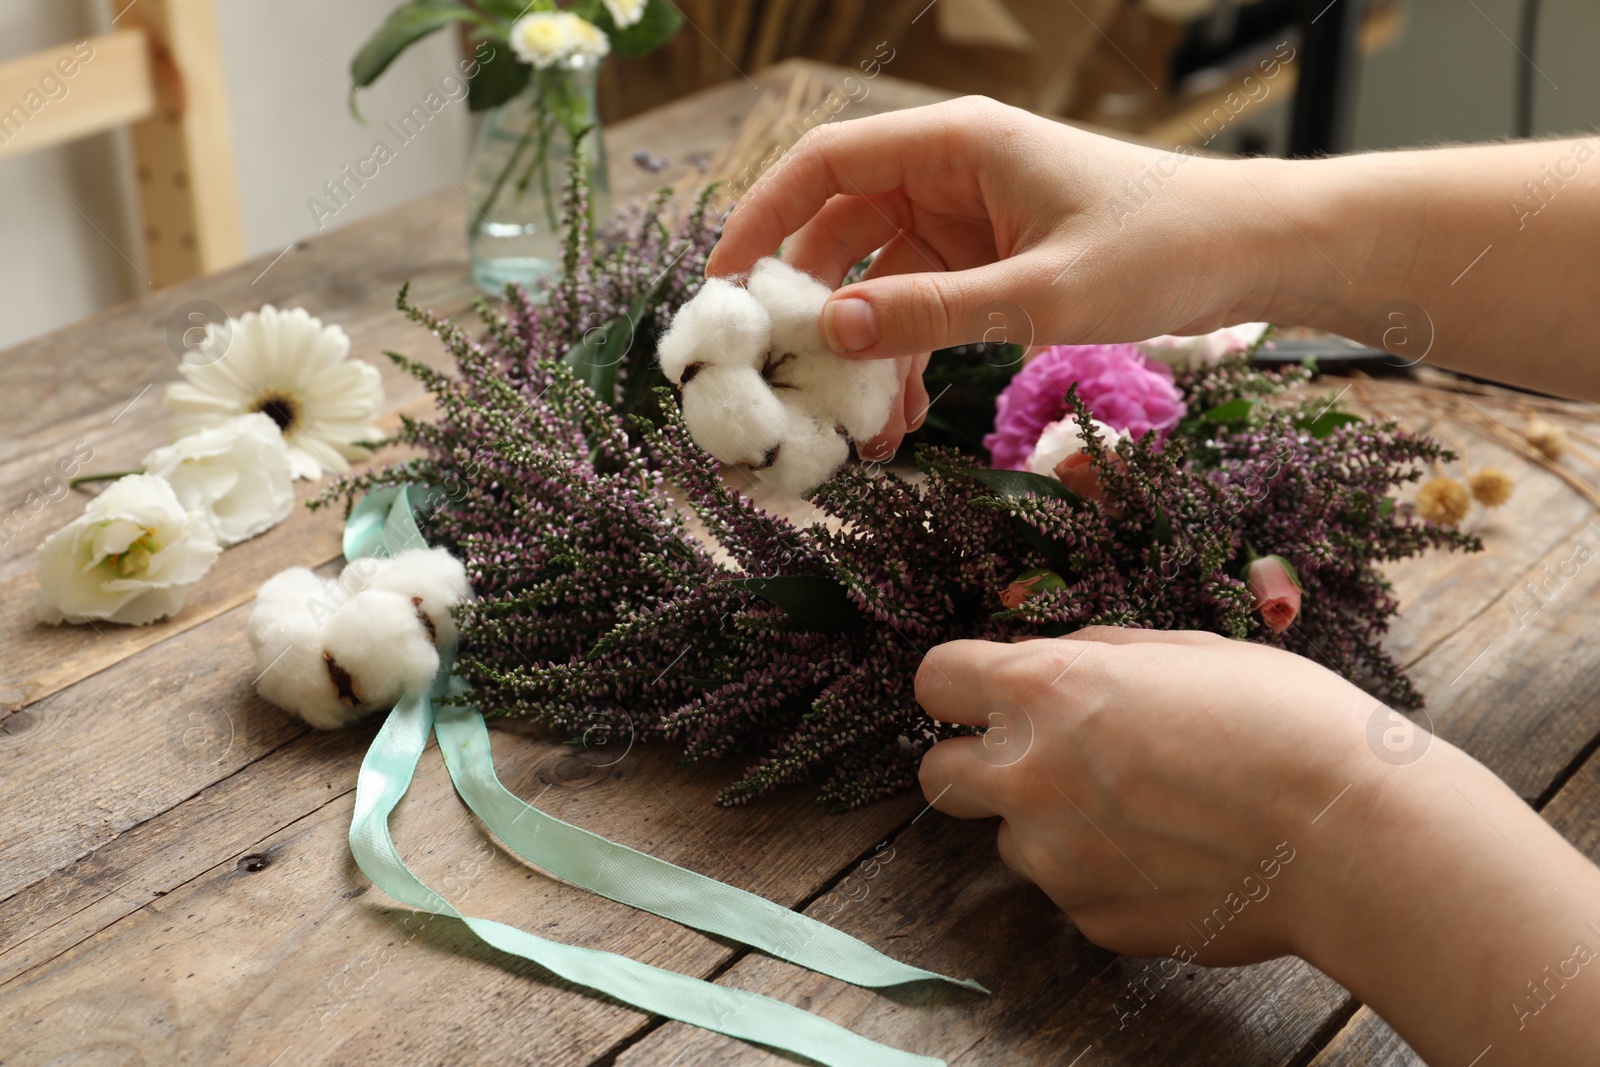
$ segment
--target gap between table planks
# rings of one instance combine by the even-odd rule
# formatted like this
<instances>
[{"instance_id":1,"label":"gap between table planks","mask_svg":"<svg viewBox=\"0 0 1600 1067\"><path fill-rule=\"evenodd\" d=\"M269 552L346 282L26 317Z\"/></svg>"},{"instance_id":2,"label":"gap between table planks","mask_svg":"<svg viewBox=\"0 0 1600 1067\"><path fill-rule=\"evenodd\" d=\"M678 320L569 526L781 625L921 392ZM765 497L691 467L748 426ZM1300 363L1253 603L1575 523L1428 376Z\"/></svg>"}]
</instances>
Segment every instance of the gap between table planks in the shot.
<instances>
[{"instance_id":1,"label":"gap between table planks","mask_svg":"<svg viewBox=\"0 0 1600 1067\"><path fill-rule=\"evenodd\" d=\"M355 765L372 730L314 735L249 694L241 607L262 578L283 566L337 557L337 516L305 514L226 556L183 617L147 631L38 629L13 604L31 568L15 542L0 557L0 576L11 591L0 624L22 639L0 694L22 693L0 739L8 832L1 837L0 1046L25 1062L69 1051L134 1051L151 1059L347 1062L537 1053L552 1063L692 1061L759 1060L763 1054L583 996L478 947L454 925L404 926L404 916L373 901L343 848ZM666 751L639 752L588 789L551 788L539 802L553 813L794 905L817 896L891 834L896 852L859 902L823 897L810 908L903 957L995 984L992 1000L920 988L885 998L840 986L565 887L478 846L483 841L433 762L395 822L403 850L436 881L483 858L466 900L480 912L805 1003L878 1038L971 1062L1057 1062L1075 1038L1108 1050L1118 1034L1109 1004L1145 966L1089 947L1042 898L996 863L990 823L958 824L932 813L902 831L919 804L910 797L841 819L814 814L798 793L749 811L719 812L708 801L727 769L678 773ZM14 500L61 447L97 430L97 457L136 457L162 437L150 394L112 423L142 382L174 378L161 335L169 308L200 295L237 312L261 302L298 303L347 327L363 357L389 346L441 365L440 346L392 311L393 290L415 276L414 299L450 314L466 309L460 196L450 190L298 247L251 287L265 262L163 293L0 356L0 395L12 398L25 455L0 466L0 485ZM1521 634L1504 604L1547 560L1563 558L1592 515L1571 493L1516 463L1519 496L1486 558L1433 557L1394 569L1408 611L1391 645L1414 663L1441 733L1479 755L1530 798L1549 791L1597 732L1586 682L1593 653L1552 665L1534 654L1589 624L1583 578ZM1130 1063L1156 1053L1197 1062L1298 1062L1352 1013L1344 991L1297 962L1233 971L1196 973L1139 1015L1138 1037L1105 1054ZM610 131L614 159L633 143L675 155L716 147L756 94L737 81ZM544 791L560 746L494 735L507 783L530 800ZM234 743L215 757L182 741L185 730L221 731L220 708ZM392 407L427 404L408 379L384 367ZM938 96L880 78L878 104ZM62 502L34 519L27 548L78 505ZM1479 643L1505 645L1464 677L1477 699L1453 696ZM1519 725L1503 715L1507 694L1529 695L1532 710ZM240 869L244 856L267 856L265 867ZM433 1025L461 1011L471 1026ZM778 87L783 69L757 78Z\"/></svg>"}]
</instances>

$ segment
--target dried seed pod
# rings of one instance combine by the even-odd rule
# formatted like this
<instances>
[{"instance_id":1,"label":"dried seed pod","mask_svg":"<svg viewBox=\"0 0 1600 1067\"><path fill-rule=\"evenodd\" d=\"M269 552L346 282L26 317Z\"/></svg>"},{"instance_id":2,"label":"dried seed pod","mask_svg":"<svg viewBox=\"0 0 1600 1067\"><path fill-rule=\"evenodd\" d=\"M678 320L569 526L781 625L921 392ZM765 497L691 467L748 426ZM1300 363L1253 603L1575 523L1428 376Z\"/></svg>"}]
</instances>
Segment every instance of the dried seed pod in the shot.
<instances>
[{"instance_id":1,"label":"dried seed pod","mask_svg":"<svg viewBox=\"0 0 1600 1067\"><path fill-rule=\"evenodd\" d=\"M1479 470L1471 475L1469 480L1472 496L1485 507L1494 508L1504 505L1511 498L1514 488L1514 480L1505 472L1495 468L1485 468Z\"/></svg>"},{"instance_id":2,"label":"dried seed pod","mask_svg":"<svg viewBox=\"0 0 1600 1067\"><path fill-rule=\"evenodd\" d=\"M1541 416L1533 416L1525 425L1523 434L1528 443L1547 458L1553 461L1562 458L1568 450L1569 440L1568 432L1564 426Z\"/></svg>"},{"instance_id":3,"label":"dried seed pod","mask_svg":"<svg viewBox=\"0 0 1600 1067\"><path fill-rule=\"evenodd\" d=\"M1416 498L1417 513L1426 520L1445 525L1458 525L1470 511L1471 498L1466 487L1452 477L1440 476L1430 480L1421 487Z\"/></svg>"}]
</instances>

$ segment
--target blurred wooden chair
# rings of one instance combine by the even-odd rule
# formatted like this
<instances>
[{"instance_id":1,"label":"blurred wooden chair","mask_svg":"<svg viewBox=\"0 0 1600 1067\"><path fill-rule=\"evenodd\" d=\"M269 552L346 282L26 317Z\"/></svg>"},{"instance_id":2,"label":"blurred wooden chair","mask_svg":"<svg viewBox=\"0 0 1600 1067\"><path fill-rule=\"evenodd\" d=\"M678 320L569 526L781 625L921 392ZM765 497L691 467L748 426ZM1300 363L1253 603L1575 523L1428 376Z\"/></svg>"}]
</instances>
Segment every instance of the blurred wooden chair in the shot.
<instances>
[{"instance_id":1,"label":"blurred wooden chair","mask_svg":"<svg viewBox=\"0 0 1600 1067\"><path fill-rule=\"evenodd\" d=\"M230 266L245 258L224 80L212 0L117 0L116 31L0 63L0 160L129 125L149 279L159 287Z\"/></svg>"}]
</instances>

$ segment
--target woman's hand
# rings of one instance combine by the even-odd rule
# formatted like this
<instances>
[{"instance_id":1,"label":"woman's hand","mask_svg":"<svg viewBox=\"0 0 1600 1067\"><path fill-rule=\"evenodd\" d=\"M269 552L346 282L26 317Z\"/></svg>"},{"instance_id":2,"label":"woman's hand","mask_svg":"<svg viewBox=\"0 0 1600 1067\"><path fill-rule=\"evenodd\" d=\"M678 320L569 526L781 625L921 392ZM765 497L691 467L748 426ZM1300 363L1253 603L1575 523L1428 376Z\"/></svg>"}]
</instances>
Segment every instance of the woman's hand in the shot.
<instances>
[{"instance_id":1,"label":"woman's hand","mask_svg":"<svg viewBox=\"0 0 1600 1067\"><path fill-rule=\"evenodd\" d=\"M1247 251L1260 213L1210 187L1222 176L1218 164L1185 151L1165 153L1085 132L982 97L971 98L814 128L746 193L728 220L708 265L708 275L742 274L784 242L784 259L836 288L852 265L881 249L864 280L838 291L823 308L822 327L833 351L862 358L899 357L904 385L883 433L860 449L865 458L881 461L891 457L905 433L920 426L930 403L920 375L933 349L980 341L1011 341L1019 344L1136 340L1165 333L1195 333L1249 318L1243 307L1255 261ZM1182 194L1162 188L1174 180L1186 185Z\"/></svg>"},{"instance_id":2,"label":"woman's hand","mask_svg":"<svg viewBox=\"0 0 1600 1067\"><path fill-rule=\"evenodd\" d=\"M1065 639L1013 643L958 641L931 649L916 678L917 699L938 720L990 728L985 736L948 739L929 750L921 766L921 787L936 808L959 817L1002 816L997 846L1007 865L1042 888L1092 941L1134 955L1191 954L1207 965L1251 962L1297 951L1297 917L1307 896L1303 857L1321 842L1314 820L1371 757L1361 730L1377 702L1337 676L1295 655L1206 633L1090 628Z\"/></svg>"},{"instance_id":3,"label":"woman's hand","mask_svg":"<svg viewBox=\"0 0 1600 1067\"><path fill-rule=\"evenodd\" d=\"M1246 253L1262 207L1241 201L1242 184L1224 181L1225 164L1184 152L1162 152L1086 132L978 96L925 107L813 128L741 198L708 265L709 275L741 274L786 240L785 259L835 286L853 264L882 248L870 277L836 293L823 310L824 333L836 352L869 358L907 356L986 339L1029 343L1128 341L1170 332L1196 333L1247 318L1240 306L1250 292L1256 266Z\"/></svg>"},{"instance_id":4,"label":"woman's hand","mask_svg":"<svg viewBox=\"0 0 1600 1067\"><path fill-rule=\"evenodd\" d=\"M1600 1040L1600 872L1482 765L1442 740L1427 735L1337 675L1287 652L1201 633L1089 628L1064 639L1000 643L961 640L931 649L916 676L916 697L935 719L989 728L985 735L941 741L925 755L919 779L930 804L958 818L1001 816L998 850L1006 865L1041 887L1090 940L1116 951L1213 965L1246 963L1294 952L1321 968L1381 1014L1429 1063L1470 1063L1492 1045L1497 1063L1589 1064Z\"/></svg>"}]
</instances>

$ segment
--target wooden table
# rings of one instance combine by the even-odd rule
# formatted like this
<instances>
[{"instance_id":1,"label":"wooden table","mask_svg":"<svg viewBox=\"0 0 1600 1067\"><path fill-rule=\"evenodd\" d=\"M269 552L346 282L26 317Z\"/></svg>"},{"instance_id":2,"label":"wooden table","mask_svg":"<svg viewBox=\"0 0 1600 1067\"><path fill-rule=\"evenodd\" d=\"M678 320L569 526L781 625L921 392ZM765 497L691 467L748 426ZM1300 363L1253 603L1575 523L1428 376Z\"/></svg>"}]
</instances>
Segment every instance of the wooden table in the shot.
<instances>
[{"instance_id":1,"label":"wooden table","mask_svg":"<svg viewBox=\"0 0 1600 1067\"><path fill-rule=\"evenodd\" d=\"M349 331L357 354L383 367L390 413L426 411L426 396L379 355L391 348L443 365L440 346L393 311L394 292L408 278L420 304L459 315L470 305L463 196L449 189L264 260L151 295L0 355L0 404L6 436L0 496L16 528L0 551L0 628L6 648L0 683L0 1062L35 1063L505 1063L642 1065L781 1062L773 1054L595 999L485 947L453 921L425 922L372 891L345 847L357 765L376 727L316 733L254 696L243 622L258 584L291 564L336 566L338 516L300 511L269 534L227 551L178 617L146 628L37 626L32 546L81 510L83 493L49 501L40 479L81 442L94 449L89 469L124 468L165 438L159 391L177 376L165 324L183 301L207 299L236 314L266 303L303 307ZM962 1064L1358 1064L1415 1062L1394 1034L1332 981L1295 959L1230 970L1187 968L1122 1025L1114 1009L1148 964L1090 946L1043 896L997 862L992 823L951 821L909 795L842 817L826 815L797 792L742 810L718 810L710 801L727 769L680 771L670 750L637 747L613 766L588 766L557 743L497 730L494 755L507 785L554 815L831 921L907 961L990 984L992 998L925 987L882 995L849 987L568 887L506 858L469 819L432 753L394 821L400 849L432 885L450 879L469 912L806 1006L865 1035ZM1600 858L1600 647L1589 637L1600 622L1600 568L1582 568L1519 630L1510 603L1600 533L1592 508L1563 483L1476 437L1472 457L1517 472L1516 504L1481 530L1490 548L1479 557L1434 556L1393 569L1405 609L1390 643L1428 695L1436 731L1484 760L1592 856ZM684 159L728 139L758 94L738 80L608 130L620 194L656 184L626 161L636 146ZM931 101L940 95L881 76L849 115ZM894 857L869 877L860 864L891 839ZM755 80L780 88L796 68L785 65Z\"/></svg>"}]
</instances>

